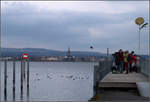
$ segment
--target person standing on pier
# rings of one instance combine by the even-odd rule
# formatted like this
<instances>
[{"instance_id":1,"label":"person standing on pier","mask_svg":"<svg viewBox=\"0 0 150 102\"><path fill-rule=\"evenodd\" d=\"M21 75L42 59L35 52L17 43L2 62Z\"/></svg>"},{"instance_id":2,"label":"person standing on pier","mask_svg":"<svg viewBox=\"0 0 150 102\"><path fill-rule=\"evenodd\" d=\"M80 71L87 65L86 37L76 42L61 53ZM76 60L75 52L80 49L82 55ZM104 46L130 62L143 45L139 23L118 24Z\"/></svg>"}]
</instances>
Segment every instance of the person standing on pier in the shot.
<instances>
[{"instance_id":1,"label":"person standing on pier","mask_svg":"<svg viewBox=\"0 0 150 102\"><path fill-rule=\"evenodd\" d=\"M120 67L120 73L123 73L124 65L124 58L122 49L119 50L119 55Z\"/></svg>"},{"instance_id":2,"label":"person standing on pier","mask_svg":"<svg viewBox=\"0 0 150 102\"><path fill-rule=\"evenodd\" d=\"M120 61L119 56L119 52L116 52L115 55L115 63L117 67L117 71L120 72Z\"/></svg>"},{"instance_id":3,"label":"person standing on pier","mask_svg":"<svg viewBox=\"0 0 150 102\"><path fill-rule=\"evenodd\" d=\"M133 72L133 65L132 67L133 63L133 57L134 51L132 51L128 56L129 68L129 72Z\"/></svg>"},{"instance_id":4,"label":"person standing on pier","mask_svg":"<svg viewBox=\"0 0 150 102\"><path fill-rule=\"evenodd\" d=\"M128 74L128 63L129 65L128 60L128 54L129 56L128 51L125 51L124 55L122 56L124 56L124 60L126 73L124 74Z\"/></svg>"},{"instance_id":5,"label":"person standing on pier","mask_svg":"<svg viewBox=\"0 0 150 102\"><path fill-rule=\"evenodd\" d=\"M112 72L115 72L113 71L118 72L119 70L119 61L118 52L114 52L116 53L112 54L113 58L113 61Z\"/></svg>"},{"instance_id":6,"label":"person standing on pier","mask_svg":"<svg viewBox=\"0 0 150 102\"><path fill-rule=\"evenodd\" d=\"M137 67L136 62L137 64L137 58L135 53L132 58L133 58L133 62L132 65L133 71L137 72Z\"/></svg>"}]
</instances>

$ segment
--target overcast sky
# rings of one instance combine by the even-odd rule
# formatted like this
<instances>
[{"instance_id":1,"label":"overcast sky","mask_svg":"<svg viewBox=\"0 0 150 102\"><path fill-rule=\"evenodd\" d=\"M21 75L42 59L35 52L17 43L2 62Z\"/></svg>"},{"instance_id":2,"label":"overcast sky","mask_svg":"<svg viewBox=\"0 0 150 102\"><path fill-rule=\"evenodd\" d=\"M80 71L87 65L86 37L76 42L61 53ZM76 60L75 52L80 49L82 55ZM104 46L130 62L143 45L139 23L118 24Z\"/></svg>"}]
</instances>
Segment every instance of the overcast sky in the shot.
<instances>
[{"instance_id":1,"label":"overcast sky","mask_svg":"<svg viewBox=\"0 0 150 102\"><path fill-rule=\"evenodd\" d=\"M42 1L44 2L36 1L32 1L25 2L21 1L13 2L8 1L2 2L1 7L1 17L2 23L1 21L2 31L2 47L21 48L44 48L58 50L66 50L69 45L71 50L86 51L91 51L106 52L106 49L109 48L111 53L120 49L132 51L131 50L137 51L138 47L138 27L135 23L135 19L138 17L143 17L145 20L145 22L149 22L149 6L148 1L106 1L95 1L91 2L87 1L66 1L62 2L58 1ZM147 25L147 28L143 28L141 31L141 45L143 54L148 54L148 45L149 29ZM94 48L92 51L88 46L93 46Z\"/></svg>"}]
</instances>

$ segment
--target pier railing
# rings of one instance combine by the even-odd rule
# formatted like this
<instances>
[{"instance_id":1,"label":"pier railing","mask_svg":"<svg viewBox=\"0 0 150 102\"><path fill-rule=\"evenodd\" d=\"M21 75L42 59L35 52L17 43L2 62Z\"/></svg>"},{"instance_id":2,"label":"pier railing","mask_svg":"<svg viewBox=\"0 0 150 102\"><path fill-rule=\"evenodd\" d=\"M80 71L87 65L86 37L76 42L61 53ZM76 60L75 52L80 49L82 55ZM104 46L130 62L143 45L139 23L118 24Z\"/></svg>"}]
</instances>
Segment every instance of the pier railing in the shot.
<instances>
[{"instance_id":1,"label":"pier railing","mask_svg":"<svg viewBox=\"0 0 150 102\"><path fill-rule=\"evenodd\" d=\"M94 66L94 79L95 81L99 81L103 79L107 73L108 74L111 70L112 65L112 61L110 60L103 60L105 61L101 61L100 60L99 65Z\"/></svg>"},{"instance_id":2,"label":"pier railing","mask_svg":"<svg viewBox=\"0 0 150 102\"><path fill-rule=\"evenodd\" d=\"M112 64L112 60L110 60L106 59L106 60L101 61L100 60L99 65L94 66L94 81L93 79L94 83L94 94L95 96L97 92L95 91L98 89L95 89L99 87L98 86L99 81L101 81L111 70Z\"/></svg>"},{"instance_id":3,"label":"pier railing","mask_svg":"<svg viewBox=\"0 0 150 102\"><path fill-rule=\"evenodd\" d=\"M150 60L148 59L141 59L140 61L139 59L139 65L141 70L141 74L142 73L150 77Z\"/></svg>"}]
</instances>

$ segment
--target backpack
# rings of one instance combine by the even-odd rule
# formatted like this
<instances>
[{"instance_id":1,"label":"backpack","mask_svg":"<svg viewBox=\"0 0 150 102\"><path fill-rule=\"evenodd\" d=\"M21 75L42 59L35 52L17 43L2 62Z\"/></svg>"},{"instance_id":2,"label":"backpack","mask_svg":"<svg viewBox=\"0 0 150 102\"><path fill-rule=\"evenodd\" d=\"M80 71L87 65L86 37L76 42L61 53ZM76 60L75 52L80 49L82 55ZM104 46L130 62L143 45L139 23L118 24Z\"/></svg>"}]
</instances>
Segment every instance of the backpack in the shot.
<instances>
[{"instance_id":1,"label":"backpack","mask_svg":"<svg viewBox=\"0 0 150 102\"><path fill-rule=\"evenodd\" d=\"M127 60L128 62L132 60L132 56L129 54L127 58Z\"/></svg>"}]
</instances>

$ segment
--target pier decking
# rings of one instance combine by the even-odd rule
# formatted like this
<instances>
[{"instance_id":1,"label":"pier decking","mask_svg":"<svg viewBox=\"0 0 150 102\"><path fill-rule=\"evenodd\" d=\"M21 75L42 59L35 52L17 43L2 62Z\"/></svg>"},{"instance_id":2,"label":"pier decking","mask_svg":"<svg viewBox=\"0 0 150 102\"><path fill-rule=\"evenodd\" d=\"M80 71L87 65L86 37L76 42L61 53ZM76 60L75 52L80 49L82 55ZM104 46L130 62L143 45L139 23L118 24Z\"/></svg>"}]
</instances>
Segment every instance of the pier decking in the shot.
<instances>
[{"instance_id":1,"label":"pier decking","mask_svg":"<svg viewBox=\"0 0 150 102\"><path fill-rule=\"evenodd\" d=\"M147 97L143 97L139 94L136 83L139 82L148 82L149 80L148 76L143 75L145 74L140 73L136 73L122 74L112 74L112 72L109 72L102 80L98 82L98 86L97 90L96 95L93 99L93 100L98 101L142 101L140 102L145 101L149 101L149 98Z\"/></svg>"},{"instance_id":2,"label":"pier decking","mask_svg":"<svg viewBox=\"0 0 150 102\"><path fill-rule=\"evenodd\" d=\"M112 74L112 72L108 73L101 81L102 82L126 82L130 83L141 82L145 82L149 81L149 78L143 74L141 73L135 73L135 72L127 74Z\"/></svg>"}]
</instances>

